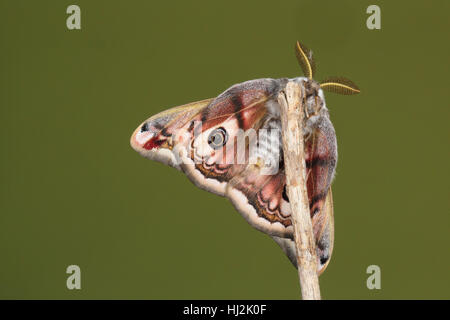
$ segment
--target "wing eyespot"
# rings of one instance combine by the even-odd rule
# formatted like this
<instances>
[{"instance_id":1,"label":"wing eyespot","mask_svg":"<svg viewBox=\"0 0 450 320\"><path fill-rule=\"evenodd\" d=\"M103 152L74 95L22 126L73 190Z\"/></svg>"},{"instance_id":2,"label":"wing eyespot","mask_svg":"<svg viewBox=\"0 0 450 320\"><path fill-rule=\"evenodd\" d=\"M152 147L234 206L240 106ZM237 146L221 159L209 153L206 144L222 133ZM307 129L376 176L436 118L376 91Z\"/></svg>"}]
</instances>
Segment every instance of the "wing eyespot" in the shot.
<instances>
[{"instance_id":1,"label":"wing eyespot","mask_svg":"<svg viewBox=\"0 0 450 320\"><path fill-rule=\"evenodd\" d=\"M217 150L223 147L227 142L228 138L228 134L224 128L223 127L219 127L211 132L208 137L208 142L209 146L215 150Z\"/></svg>"}]
</instances>

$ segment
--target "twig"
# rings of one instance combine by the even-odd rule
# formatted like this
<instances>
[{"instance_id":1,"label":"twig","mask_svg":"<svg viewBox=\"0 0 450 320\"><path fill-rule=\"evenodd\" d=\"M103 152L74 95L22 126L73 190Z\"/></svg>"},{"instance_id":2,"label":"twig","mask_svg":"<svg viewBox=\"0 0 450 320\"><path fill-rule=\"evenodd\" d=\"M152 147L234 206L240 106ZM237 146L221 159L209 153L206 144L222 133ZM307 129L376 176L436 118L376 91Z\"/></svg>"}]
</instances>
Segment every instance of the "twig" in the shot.
<instances>
[{"instance_id":1,"label":"twig","mask_svg":"<svg viewBox=\"0 0 450 320\"><path fill-rule=\"evenodd\" d=\"M280 92L278 99L279 104L281 108L281 118L284 159L286 176L287 190L292 210L291 217L294 229L294 238L297 250L297 261L302 297L305 300L321 300L320 291L317 268L318 269L316 247L310 215L308 198L306 186L306 169L304 155L304 149L303 126L304 119L303 102L304 92L300 84L289 81L284 91Z\"/></svg>"}]
</instances>

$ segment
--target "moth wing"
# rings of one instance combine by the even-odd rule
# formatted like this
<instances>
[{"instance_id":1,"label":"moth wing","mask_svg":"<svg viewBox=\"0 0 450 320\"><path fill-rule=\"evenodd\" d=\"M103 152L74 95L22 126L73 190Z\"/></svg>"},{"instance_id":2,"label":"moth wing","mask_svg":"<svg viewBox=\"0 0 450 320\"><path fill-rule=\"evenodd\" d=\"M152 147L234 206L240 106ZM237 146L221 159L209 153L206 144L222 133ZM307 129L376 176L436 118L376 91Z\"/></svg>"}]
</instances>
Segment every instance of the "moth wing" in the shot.
<instances>
[{"instance_id":1,"label":"moth wing","mask_svg":"<svg viewBox=\"0 0 450 320\"><path fill-rule=\"evenodd\" d=\"M275 236L271 236L272 239L276 242L286 255L295 268L297 268L297 256L295 243L292 239L279 237Z\"/></svg>"},{"instance_id":2,"label":"moth wing","mask_svg":"<svg viewBox=\"0 0 450 320\"><path fill-rule=\"evenodd\" d=\"M170 108L159 113L154 115L145 121L144 123L151 124L156 130L152 133L155 135L164 130L166 132L172 132L184 125L185 125L187 121L199 112L210 104L214 99L210 98Z\"/></svg>"},{"instance_id":3,"label":"moth wing","mask_svg":"<svg viewBox=\"0 0 450 320\"><path fill-rule=\"evenodd\" d=\"M284 238L293 238L293 229L290 217L290 205L283 196L285 185L285 177L284 170L280 169L277 173L269 175L263 174L264 168L256 165L249 165L246 169L232 179L227 186L226 196L230 199L236 209L247 221L251 225L255 228L269 235Z\"/></svg>"},{"instance_id":4,"label":"moth wing","mask_svg":"<svg viewBox=\"0 0 450 320\"><path fill-rule=\"evenodd\" d=\"M275 119L269 108L277 107L275 98L283 80L263 79L249 81L232 87L213 101L195 117L202 126L194 128L200 132L192 140L188 161L181 165L182 169L192 182L199 187L213 193L229 198L237 210L253 227L267 234L282 237L292 237L292 230L289 205L283 197L285 183L284 168L280 167L281 151L279 120ZM227 134L226 142L223 147L213 150L209 145L208 135L216 129L223 129ZM255 149L250 146L256 139ZM266 162L271 159L269 166ZM243 146L239 141L244 142Z\"/></svg>"},{"instance_id":5,"label":"moth wing","mask_svg":"<svg viewBox=\"0 0 450 320\"><path fill-rule=\"evenodd\" d=\"M323 218L322 223L323 227L320 229L320 233L316 235L316 239L317 251L319 260L320 272L321 273L325 270L329 263L331 259L332 254L334 245L334 210L332 192L330 186L325 202L324 206L320 214ZM313 224L318 223L313 220Z\"/></svg>"},{"instance_id":6,"label":"moth wing","mask_svg":"<svg viewBox=\"0 0 450 320\"><path fill-rule=\"evenodd\" d=\"M169 109L152 116L138 126L130 138L130 144L138 153L147 158L173 167L181 171L181 169L172 151L174 142L178 133L182 133L186 131L186 125L202 110L208 106L213 99L207 99L175 107Z\"/></svg>"},{"instance_id":7,"label":"moth wing","mask_svg":"<svg viewBox=\"0 0 450 320\"><path fill-rule=\"evenodd\" d=\"M182 169L192 182L199 187L210 192L223 196L225 195L228 182L247 168L248 162L247 144L240 156L235 151L240 149L238 143L240 134L248 132L257 132L261 127L268 112L268 104L279 90L280 81L272 79L259 79L246 82L233 86L217 97L194 118L198 124L192 130L198 134L193 135L191 143L188 147L186 161L181 165ZM209 137L216 129L222 129L227 134L223 147L214 150L210 145Z\"/></svg>"},{"instance_id":8,"label":"moth wing","mask_svg":"<svg viewBox=\"0 0 450 320\"><path fill-rule=\"evenodd\" d=\"M323 221L323 227L320 233L316 235L316 249L318 257L318 269L319 275L324 272L329 263L332 254L334 242L334 212L331 188L331 186L322 209ZM283 238L275 236L271 236L287 256L293 265L297 268L297 256L295 242L289 238Z\"/></svg>"}]
</instances>

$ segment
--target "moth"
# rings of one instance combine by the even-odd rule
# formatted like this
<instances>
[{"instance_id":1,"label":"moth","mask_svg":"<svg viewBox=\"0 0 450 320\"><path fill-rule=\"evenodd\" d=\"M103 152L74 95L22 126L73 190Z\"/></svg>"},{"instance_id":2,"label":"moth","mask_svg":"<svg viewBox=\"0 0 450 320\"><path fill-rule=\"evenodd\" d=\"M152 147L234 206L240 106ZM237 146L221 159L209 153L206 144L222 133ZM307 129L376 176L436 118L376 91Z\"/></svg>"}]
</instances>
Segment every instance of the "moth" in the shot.
<instances>
[{"instance_id":1,"label":"moth","mask_svg":"<svg viewBox=\"0 0 450 320\"><path fill-rule=\"evenodd\" d=\"M197 186L205 190L230 199L236 209L250 225L272 237L282 249L296 268L297 262L289 200L287 195L281 138L280 106L277 101L278 94L286 85L289 80L300 84L305 92L304 107L305 120L304 125L305 160L307 171L307 190L318 259L318 273L322 273L330 261L334 240L334 218L331 186L337 163L337 145L335 132L325 103L324 90L347 95L359 93L358 87L348 79L340 77L330 77L320 82L314 81L315 65L312 53L307 47L297 41L295 45L295 54L305 77L273 79L267 78L252 80L234 85L216 97L172 108L151 117L138 126L131 138L131 146L144 157L167 164L181 171ZM267 163L275 164L276 170L267 171ZM248 132L257 133L249 138ZM238 149L236 140L241 141Z\"/></svg>"}]
</instances>

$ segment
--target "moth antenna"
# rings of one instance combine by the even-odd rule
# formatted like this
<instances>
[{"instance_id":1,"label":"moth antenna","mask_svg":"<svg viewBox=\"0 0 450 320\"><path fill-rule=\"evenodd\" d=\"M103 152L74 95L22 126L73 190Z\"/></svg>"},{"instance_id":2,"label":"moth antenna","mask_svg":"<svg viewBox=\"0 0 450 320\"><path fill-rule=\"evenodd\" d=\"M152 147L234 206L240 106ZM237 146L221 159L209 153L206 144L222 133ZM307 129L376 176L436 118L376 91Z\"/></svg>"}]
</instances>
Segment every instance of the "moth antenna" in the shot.
<instances>
[{"instance_id":1,"label":"moth antenna","mask_svg":"<svg viewBox=\"0 0 450 320\"><path fill-rule=\"evenodd\" d=\"M307 78L312 79L315 72L315 63L313 58L312 51L298 41L297 40L295 47L295 51L297 59L304 74Z\"/></svg>"},{"instance_id":2,"label":"moth antenna","mask_svg":"<svg viewBox=\"0 0 450 320\"><path fill-rule=\"evenodd\" d=\"M351 95L356 94L360 92L360 90L357 85L350 80L346 78L342 77L330 77L320 82L320 86L323 90L340 94L347 95Z\"/></svg>"}]
</instances>

